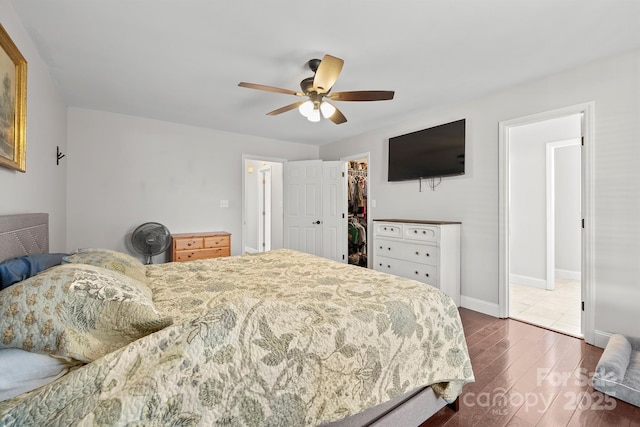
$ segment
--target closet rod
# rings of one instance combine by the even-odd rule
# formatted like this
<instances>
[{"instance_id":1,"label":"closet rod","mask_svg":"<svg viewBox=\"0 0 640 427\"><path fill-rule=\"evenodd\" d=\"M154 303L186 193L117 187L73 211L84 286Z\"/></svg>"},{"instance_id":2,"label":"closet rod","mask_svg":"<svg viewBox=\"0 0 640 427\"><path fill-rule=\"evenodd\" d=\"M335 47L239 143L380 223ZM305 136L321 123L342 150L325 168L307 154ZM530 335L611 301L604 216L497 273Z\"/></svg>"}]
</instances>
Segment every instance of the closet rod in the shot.
<instances>
[{"instance_id":1,"label":"closet rod","mask_svg":"<svg viewBox=\"0 0 640 427\"><path fill-rule=\"evenodd\" d=\"M367 177L368 175L367 170L349 169L348 168L348 173L350 176L354 176Z\"/></svg>"}]
</instances>

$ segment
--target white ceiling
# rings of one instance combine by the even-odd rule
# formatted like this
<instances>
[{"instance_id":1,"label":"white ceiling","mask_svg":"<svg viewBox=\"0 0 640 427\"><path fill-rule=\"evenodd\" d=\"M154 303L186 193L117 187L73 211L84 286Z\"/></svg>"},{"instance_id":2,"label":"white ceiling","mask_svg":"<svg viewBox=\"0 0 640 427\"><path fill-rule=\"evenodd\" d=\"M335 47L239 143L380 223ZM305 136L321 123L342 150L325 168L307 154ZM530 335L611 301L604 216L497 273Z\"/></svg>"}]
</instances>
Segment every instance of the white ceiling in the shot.
<instances>
[{"instance_id":1,"label":"white ceiling","mask_svg":"<svg viewBox=\"0 0 640 427\"><path fill-rule=\"evenodd\" d=\"M441 105L472 98L614 54L640 48L640 0L252 0L11 0L70 106L102 110L289 141L319 145L343 139L398 122L409 115ZM326 120L311 124L295 110L274 117L265 113L300 99L293 96L237 87L243 81L299 90L299 81L313 74L304 65L309 59L322 57L326 53L345 59L344 68L332 91L357 90L396 90L394 101L336 103L349 121L338 126Z\"/></svg>"}]
</instances>

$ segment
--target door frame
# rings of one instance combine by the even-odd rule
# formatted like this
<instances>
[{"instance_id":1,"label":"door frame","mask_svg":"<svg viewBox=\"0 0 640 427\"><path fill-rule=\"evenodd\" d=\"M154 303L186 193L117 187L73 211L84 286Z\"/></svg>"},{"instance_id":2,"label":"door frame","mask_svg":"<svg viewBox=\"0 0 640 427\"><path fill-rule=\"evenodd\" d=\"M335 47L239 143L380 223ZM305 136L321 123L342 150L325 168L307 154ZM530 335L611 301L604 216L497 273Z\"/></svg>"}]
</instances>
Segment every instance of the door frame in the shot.
<instances>
[{"instance_id":1,"label":"door frame","mask_svg":"<svg viewBox=\"0 0 640 427\"><path fill-rule=\"evenodd\" d=\"M347 173L346 162L353 161L362 159L366 159L367 165L367 200L366 204L367 222L367 268L372 268L373 262L372 252L373 245L371 237L372 233L368 230L372 230L371 199L371 159L370 152L366 152L362 153L343 157L339 160L345 163L345 173ZM343 200L344 205L343 209L344 215L343 228L345 238L343 244L343 253L348 254L348 241L346 237L348 234L348 220L347 216L348 206L348 196L346 190ZM344 184L348 183L347 179Z\"/></svg>"},{"instance_id":2,"label":"door frame","mask_svg":"<svg viewBox=\"0 0 640 427\"><path fill-rule=\"evenodd\" d=\"M265 162L281 163L283 166L287 161L287 159L256 155L243 154L241 161L242 192L241 196L242 200L241 217L242 215L241 252L244 255L247 241L246 237L247 233L246 220L247 222L246 213L246 186L245 179L246 173L245 169L246 165L246 160L267 161ZM272 205L277 202L280 203L283 201L274 201L272 198Z\"/></svg>"},{"instance_id":3,"label":"door frame","mask_svg":"<svg viewBox=\"0 0 640 427\"><path fill-rule=\"evenodd\" d=\"M588 344L595 344L595 290L593 285L595 260L594 255L594 238L595 234L594 211L594 154L595 132L595 102L588 102L499 122L499 317L506 318L509 314L509 213L510 168L509 155L510 129L513 127L566 116L576 114L581 114L582 120L582 175L581 179L582 203L582 217L584 221L581 242L581 285L583 309L581 317L581 326L583 337Z\"/></svg>"},{"instance_id":4,"label":"door frame","mask_svg":"<svg viewBox=\"0 0 640 427\"><path fill-rule=\"evenodd\" d=\"M272 182L271 178L272 170L271 163L258 169L258 173L260 174L262 180L262 184L258 193L258 203L259 209L262 209L262 214L259 213L258 228L258 252L264 252L271 249L271 235L272 229L271 225L272 207L272 190L271 186Z\"/></svg>"}]
</instances>

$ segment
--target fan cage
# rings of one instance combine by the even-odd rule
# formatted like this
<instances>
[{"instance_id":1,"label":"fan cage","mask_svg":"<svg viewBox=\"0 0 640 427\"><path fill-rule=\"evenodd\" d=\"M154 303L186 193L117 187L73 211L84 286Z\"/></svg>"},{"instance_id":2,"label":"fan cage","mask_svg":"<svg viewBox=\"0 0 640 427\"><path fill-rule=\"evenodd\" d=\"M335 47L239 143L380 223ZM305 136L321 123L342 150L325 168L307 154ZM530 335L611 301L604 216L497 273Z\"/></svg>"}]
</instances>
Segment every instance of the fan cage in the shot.
<instances>
[{"instance_id":1,"label":"fan cage","mask_svg":"<svg viewBox=\"0 0 640 427\"><path fill-rule=\"evenodd\" d=\"M171 244L171 235L167 227L162 224L155 222L147 222L137 227L133 232L131 236L131 242L134 249L141 254L145 256L146 260L146 264L152 264L152 257L163 253L168 250Z\"/></svg>"}]
</instances>

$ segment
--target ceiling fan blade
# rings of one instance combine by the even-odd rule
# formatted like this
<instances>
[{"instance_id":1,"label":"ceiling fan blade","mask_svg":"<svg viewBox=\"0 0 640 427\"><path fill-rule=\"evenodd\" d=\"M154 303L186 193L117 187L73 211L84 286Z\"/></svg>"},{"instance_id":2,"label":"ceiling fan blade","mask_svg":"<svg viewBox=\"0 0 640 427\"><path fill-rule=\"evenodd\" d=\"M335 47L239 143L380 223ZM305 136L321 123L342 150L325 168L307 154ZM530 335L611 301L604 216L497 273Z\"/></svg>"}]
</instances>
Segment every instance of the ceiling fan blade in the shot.
<instances>
[{"instance_id":1,"label":"ceiling fan blade","mask_svg":"<svg viewBox=\"0 0 640 427\"><path fill-rule=\"evenodd\" d=\"M298 107L306 101L298 101L300 102L293 103L288 105L272 111L268 113L266 114L271 116L280 114L294 109Z\"/></svg>"},{"instance_id":2,"label":"ceiling fan blade","mask_svg":"<svg viewBox=\"0 0 640 427\"><path fill-rule=\"evenodd\" d=\"M326 96L333 101L372 101L389 100L393 99L394 95L394 91L346 91L342 92L335 92Z\"/></svg>"},{"instance_id":3,"label":"ceiling fan blade","mask_svg":"<svg viewBox=\"0 0 640 427\"><path fill-rule=\"evenodd\" d=\"M329 55L325 55L321 61L315 73L313 84L314 89L321 94L327 93L331 90L341 71L344 63L342 59Z\"/></svg>"},{"instance_id":4,"label":"ceiling fan blade","mask_svg":"<svg viewBox=\"0 0 640 427\"><path fill-rule=\"evenodd\" d=\"M333 123L337 124L341 124L347 122L347 120L343 113L338 109L336 108L335 112L327 119L331 120Z\"/></svg>"},{"instance_id":5,"label":"ceiling fan blade","mask_svg":"<svg viewBox=\"0 0 640 427\"><path fill-rule=\"evenodd\" d=\"M287 89L264 85L245 82L239 82L238 86L252 89L256 89L266 91L292 95L301 96L305 95L302 93Z\"/></svg>"}]
</instances>

